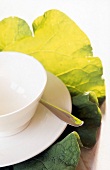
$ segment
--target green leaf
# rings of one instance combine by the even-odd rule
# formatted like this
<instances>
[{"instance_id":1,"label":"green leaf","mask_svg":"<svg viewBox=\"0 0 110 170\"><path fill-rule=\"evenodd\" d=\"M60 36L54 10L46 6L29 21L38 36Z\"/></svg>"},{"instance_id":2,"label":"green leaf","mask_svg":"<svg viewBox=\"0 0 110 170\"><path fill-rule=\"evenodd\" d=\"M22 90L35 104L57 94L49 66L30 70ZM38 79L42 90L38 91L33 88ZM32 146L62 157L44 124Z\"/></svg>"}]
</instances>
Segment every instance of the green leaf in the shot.
<instances>
[{"instance_id":1,"label":"green leaf","mask_svg":"<svg viewBox=\"0 0 110 170\"><path fill-rule=\"evenodd\" d=\"M74 133L71 133L67 136L61 141L55 144L45 151L39 155L29 160L22 163L18 164L14 166L14 170L36 170L34 169L41 170L75 170L77 165L79 161L80 155L80 148L78 143L79 137L79 136L76 132L72 132ZM78 141L77 139L78 137Z\"/></svg>"},{"instance_id":2,"label":"green leaf","mask_svg":"<svg viewBox=\"0 0 110 170\"><path fill-rule=\"evenodd\" d=\"M1 51L9 45L10 45L19 40L32 35L31 31L28 25L24 20L17 17L10 17L6 18L1 21L0 22L0 51Z\"/></svg>"},{"instance_id":3,"label":"green leaf","mask_svg":"<svg viewBox=\"0 0 110 170\"><path fill-rule=\"evenodd\" d=\"M101 124L102 113L101 112L100 108L98 106L98 100L94 92L86 92L88 93L81 94L74 97L73 98L73 114L84 121L84 123L80 128L79 126L76 130L78 133L80 137L82 143L84 147L90 148L94 146L96 142L97 135L97 131Z\"/></svg>"},{"instance_id":4,"label":"green leaf","mask_svg":"<svg viewBox=\"0 0 110 170\"><path fill-rule=\"evenodd\" d=\"M93 57L91 45L89 39L85 33L78 27L74 21L73 21L66 15L62 12L57 10L50 10L46 12L41 16L34 20L33 25L33 29L35 34L34 37L31 36L20 40L10 44L4 48L4 51L17 51L25 53L33 56L41 62L44 66L46 70L51 72L61 79L65 84L69 90L72 96L90 90L95 92L98 98L103 98L105 95L105 88L104 81L102 78L103 73L103 69L101 61L98 57Z\"/></svg>"}]
</instances>

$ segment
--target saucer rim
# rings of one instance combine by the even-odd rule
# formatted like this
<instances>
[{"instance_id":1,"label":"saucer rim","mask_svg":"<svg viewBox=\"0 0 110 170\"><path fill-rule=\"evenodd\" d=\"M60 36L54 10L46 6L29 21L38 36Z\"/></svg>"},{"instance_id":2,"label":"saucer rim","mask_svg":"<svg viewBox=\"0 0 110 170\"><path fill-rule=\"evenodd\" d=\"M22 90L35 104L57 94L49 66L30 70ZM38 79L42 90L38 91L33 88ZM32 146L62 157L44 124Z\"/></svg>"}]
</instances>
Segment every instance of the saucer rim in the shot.
<instances>
[{"instance_id":1,"label":"saucer rim","mask_svg":"<svg viewBox=\"0 0 110 170\"><path fill-rule=\"evenodd\" d=\"M36 152L30 153L26 156L25 154L25 157L18 158L18 160L14 161L12 160L11 162L10 158L8 162L8 160L6 161L1 160L3 161L1 162L5 162L1 164L0 167L3 167L17 164L18 163L25 161L41 153L42 152L54 143L60 136L66 128L67 126L67 124L61 120L51 113L51 112L42 105L41 106L40 102L38 107L40 108L44 108L48 111L45 111L49 113L50 112L52 117L53 117L53 123L55 118L56 119L59 121L58 124L59 126L59 122L61 123L59 131L56 131L56 133L50 141L47 141L49 142L45 145L47 146L42 146L41 150L39 150L41 151L37 153L37 149ZM30 126L34 121L35 116L34 116L28 126L29 127L27 127L22 131L17 134L16 134L12 136L6 137L4 137L4 141L3 139L4 143L7 138L10 140L11 143L11 137L13 140L13 136L16 138L17 138L17 135L19 139L20 134L24 133L24 135L26 135L25 132L26 130L30 131L28 129L32 126ZM53 79L59 82L56 83L58 83L57 85L61 83L67 91L68 95L70 95L68 90L67 89L65 85L61 80L51 73L49 72L47 72L47 77L52 76ZM68 109L70 109L69 111L72 109L70 108L71 102L71 97L69 103ZM66 98L66 93L65 95L65 100ZM69 101L69 97L67 97L68 99ZM56 87L54 87L55 90ZM57 124L54 125L57 126ZM30 144L31 146L31 141ZM50 83L49 81L48 83ZM55 84L53 85L55 86ZM3 159L5 159L4 157ZM44 138L45 140L45 137Z\"/></svg>"}]
</instances>

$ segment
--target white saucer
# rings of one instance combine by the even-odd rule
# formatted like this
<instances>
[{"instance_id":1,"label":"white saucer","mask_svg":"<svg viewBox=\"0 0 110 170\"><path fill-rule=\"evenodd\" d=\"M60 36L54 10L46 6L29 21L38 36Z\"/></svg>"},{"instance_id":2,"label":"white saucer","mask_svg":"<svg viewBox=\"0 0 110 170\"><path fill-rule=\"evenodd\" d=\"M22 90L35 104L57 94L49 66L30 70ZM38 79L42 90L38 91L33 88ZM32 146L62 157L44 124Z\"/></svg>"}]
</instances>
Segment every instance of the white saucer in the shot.
<instances>
[{"instance_id":1,"label":"white saucer","mask_svg":"<svg viewBox=\"0 0 110 170\"><path fill-rule=\"evenodd\" d=\"M42 152L43 151L53 143L61 134L64 130L66 128L67 124L55 116L50 111L46 109L43 105L39 104L38 109L35 115L26 129L19 133L15 135L7 137L0 137L0 167L2 167L18 163L28 159ZM52 74L47 72L48 76L48 80L45 92L44 93L43 98L50 102L63 108L71 112L71 107L72 107L70 95L66 87L61 81L61 80L56 77Z\"/></svg>"}]
</instances>

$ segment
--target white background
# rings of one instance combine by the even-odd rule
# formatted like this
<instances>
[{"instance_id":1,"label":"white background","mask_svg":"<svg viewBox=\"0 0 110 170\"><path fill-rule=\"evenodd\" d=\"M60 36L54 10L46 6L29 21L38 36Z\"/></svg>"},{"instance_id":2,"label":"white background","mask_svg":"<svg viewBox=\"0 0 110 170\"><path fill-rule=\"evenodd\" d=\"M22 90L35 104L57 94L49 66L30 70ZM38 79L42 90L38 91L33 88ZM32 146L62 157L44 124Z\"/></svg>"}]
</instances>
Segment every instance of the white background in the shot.
<instances>
[{"instance_id":1,"label":"white background","mask_svg":"<svg viewBox=\"0 0 110 170\"><path fill-rule=\"evenodd\" d=\"M87 34L91 42L93 49L94 55L100 57L103 63L104 71L104 76L106 80L107 96L107 100L106 117L104 120L103 128L101 136L101 144L98 157L99 156L100 157L97 161L97 165L96 169L99 170L104 170L102 169L109 170L108 166L110 162L110 130L110 107L109 109L110 104L109 100L110 100L110 68L109 63L110 65L110 0L0 0L0 20L6 17L13 16L18 16L27 21L30 26L34 19L41 15L46 11L50 9L58 9L64 12L65 13L78 24L81 29Z\"/></svg>"}]
</instances>

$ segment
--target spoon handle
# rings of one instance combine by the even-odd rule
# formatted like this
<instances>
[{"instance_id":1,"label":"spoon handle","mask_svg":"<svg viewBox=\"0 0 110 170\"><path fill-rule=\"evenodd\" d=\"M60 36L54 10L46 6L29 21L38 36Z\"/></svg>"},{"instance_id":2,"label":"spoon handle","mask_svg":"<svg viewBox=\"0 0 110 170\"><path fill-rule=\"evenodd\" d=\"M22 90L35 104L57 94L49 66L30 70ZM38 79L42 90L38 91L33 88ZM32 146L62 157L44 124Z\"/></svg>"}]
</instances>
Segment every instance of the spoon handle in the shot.
<instances>
[{"instance_id":1,"label":"spoon handle","mask_svg":"<svg viewBox=\"0 0 110 170\"><path fill-rule=\"evenodd\" d=\"M43 99L40 99L40 103L42 104L47 108L54 114L59 118L68 124L72 126L77 127L81 126L84 122L71 114L71 113L56 106L48 102Z\"/></svg>"}]
</instances>

